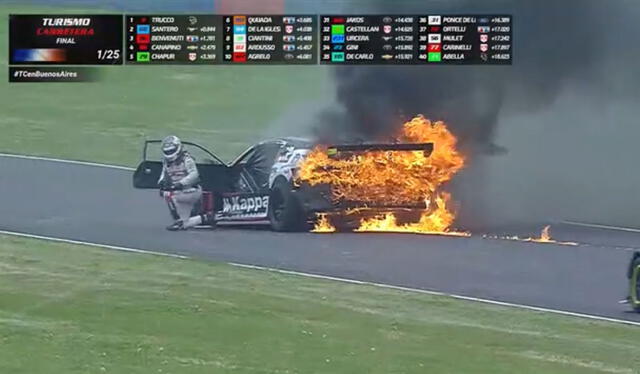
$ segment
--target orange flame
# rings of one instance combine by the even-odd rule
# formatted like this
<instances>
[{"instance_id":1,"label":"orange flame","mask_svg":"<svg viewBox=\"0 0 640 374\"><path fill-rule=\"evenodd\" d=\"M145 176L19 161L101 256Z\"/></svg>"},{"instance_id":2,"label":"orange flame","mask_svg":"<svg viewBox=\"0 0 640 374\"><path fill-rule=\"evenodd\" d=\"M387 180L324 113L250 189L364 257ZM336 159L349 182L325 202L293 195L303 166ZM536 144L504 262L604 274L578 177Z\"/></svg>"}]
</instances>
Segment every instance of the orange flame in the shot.
<instances>
[{"instance_id":1,"label":"orange flame","mask_svg":"<svg viewBox=\"0 0 640 374\"><path fill-rule=\"evenodd\" d=\"M449 207L450 195L441 191L442 185L450 180L464 166L465 160L456 148L457 139L448 129L444 122L433 122L420 115L405 123L395 141L401 143L433 143L434 148L430 156L422 151L369 151L342 159L328 157L325 147L315 147L301 164L298 179L311 185L330 184L334 201L354 201L367 206L393 205L398 206L414 205L424 201L427 207L417 222L398 225L395 215L390 212L378 217L362 220L357 231L382 231L451 234L468 236L467 233L448 232L455 219L455 214ZM325 215L319 219L314 231L324 230L329 223Z\"/></svg>"},{"instance_id":2,"label":"orange flame","mask_svg":"<svg viewBox=\"0 0 640 374\"><path fill-rule=\"evenodd\" d=\"M469 237L471 233L465 232L448 231L456 216L446 208L446 204L451 195L443 193L436 197L436 210L431 212L422 214L419 221L414 223L398 224L394 213L387 213L382 216L371 219L361 221L360 227L355 230L357 232L384 232L407 233L432 234Z\"/></svg>"},{"instance_id":3,"label":"orange flame","mask_svg":"<svg viewBox=\"0 0 640 374\"><path fill-rule=\"evenodd\" d=\"M326 214L319 214L315 226L312 230L312 232L317 233L327 233L336 232L336 227L332 226L327 217Z\"/></svg>"}]
</instances>

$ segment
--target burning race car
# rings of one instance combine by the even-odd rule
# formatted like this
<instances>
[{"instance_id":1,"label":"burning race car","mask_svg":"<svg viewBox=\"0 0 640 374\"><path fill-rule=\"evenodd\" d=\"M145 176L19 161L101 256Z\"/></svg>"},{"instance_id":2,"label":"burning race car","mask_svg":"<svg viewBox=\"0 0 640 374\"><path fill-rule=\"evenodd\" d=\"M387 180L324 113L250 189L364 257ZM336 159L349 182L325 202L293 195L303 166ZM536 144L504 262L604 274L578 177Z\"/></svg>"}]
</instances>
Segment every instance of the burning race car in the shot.
<instances>
[{"instance_id":1,"label":"burning race car","mask_svg":"<svg viewBox=\"0 0 640 374\"><path fill-rule=\"evenodd\" d=\"M182 143L196 159L203 193L202 203L192 213L210 216L213 224L238 224L269 225L275 231L302 231L311 228L318 232L330 232L340 228L355 231L413 231L455 234L449 230L455 215L446 207L449 195L439 190L439 186L450 179L464 165L464 158L455 151L456 140L442 122L433 123L420 116L405 124L400 135L393 141L382 143L350 144L319 146L306 139L284 138L261 142L249 148L234 161L228 164L200 145L188 142ZM163 162L151 156L149 149L160 144L159 140L145 141L142 161L133 175L134 187L142 189L157 189Z\"/></svg>"}]
</instances>

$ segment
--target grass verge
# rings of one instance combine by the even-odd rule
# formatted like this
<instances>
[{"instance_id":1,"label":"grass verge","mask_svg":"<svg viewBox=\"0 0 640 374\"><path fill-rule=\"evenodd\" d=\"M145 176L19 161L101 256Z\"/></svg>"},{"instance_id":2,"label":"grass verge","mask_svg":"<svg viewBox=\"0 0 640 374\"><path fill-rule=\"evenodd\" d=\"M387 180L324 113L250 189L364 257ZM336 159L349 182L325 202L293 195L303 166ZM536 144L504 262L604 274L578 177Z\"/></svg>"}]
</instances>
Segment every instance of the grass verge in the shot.
<instances>
[{"instance_id":1,"label":"grass verge","mask_svg":"<svg viewBox=\"0 0 640 374\"><path fill-rule=\"evenodd\" d=\"M0 372L17 373L295 373L635 373L640 365L640 329L619 325L460 301L445 298L237 268L220 264L123 253L80 246L1 236L0 241Z\"/></svg>"}]
</instances>

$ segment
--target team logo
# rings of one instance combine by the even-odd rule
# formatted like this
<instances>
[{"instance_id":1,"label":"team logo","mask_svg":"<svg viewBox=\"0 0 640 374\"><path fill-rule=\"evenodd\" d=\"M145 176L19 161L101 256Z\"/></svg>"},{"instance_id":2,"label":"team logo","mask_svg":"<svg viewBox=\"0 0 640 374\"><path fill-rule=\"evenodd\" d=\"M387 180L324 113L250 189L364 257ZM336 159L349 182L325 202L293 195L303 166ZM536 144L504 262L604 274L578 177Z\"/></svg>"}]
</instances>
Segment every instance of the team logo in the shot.
<instances>
[{"instance_id":1,"label":"team logo","mask_svg":"<svg viewBox=\"0 0 640 374\"><path fill-rule=\"evenodd\" d=\"M480 37L480 41L483 43L487 43L488 41L488 35L486 34L481 34Z\"/></svg>"},{"instance_id":2,"label":"team logo","mask_svg":"<svg viewBox=\"0 0 640 374\"><path fill-rule=\"evenodd\" d=\"M294 29L294 26L292 25L285 25L285 32L289 34L293 33Z\"/></svg>"},{"instance_id":3,"label":"team logo","mask_svg":"<svg viewBox=\"0 0 640 374\"><path fill-rule=\"evenodd\" d=\"M188 56L189 60L192 61L196 61L197 59L197 53L189 53Z\"/></svg>"},{"instance_id":4,"label":"team logo","mask_svg":"<svg viewBox=\"0 0 640 374\"><path fill-rule=\"evenodd\" d=\"M269 203L269 196L257 196L243 197L236 196L232 197L227 197L223 198L223 207L222 214L238 215L242 215L246 214L251 215L266 215Z\"/></svg>"},{"instance_id":5,"label":"team logo","mask_svg":"<svg viewBox=\"0 0 640 374\"><path fill-rule=\"evenodd\" d=\"M390 25L384 25L383 28L384 33L387 34L391 33L392 31L392 26Z\"/></svg>"},{"instance_id":6,"label":"team logo","mask_svg":"<svg viewBox=\"0 0 640 374\"><path fill-rule=\"evenodd\" d=\"M488 45L489 44L480 44L480 51L483 52L487 52L489 48Z\"/></svg>"},{"instance_id":7,"label":"team logo","mask_svg":"<svg viewBox=\"0 0 640 374\"><path fill-rule=\"evenodd\" d=\"M429 16L428 19L428 24L431 25L441 25L441 16Z\"/></svg>"}]
</instances>

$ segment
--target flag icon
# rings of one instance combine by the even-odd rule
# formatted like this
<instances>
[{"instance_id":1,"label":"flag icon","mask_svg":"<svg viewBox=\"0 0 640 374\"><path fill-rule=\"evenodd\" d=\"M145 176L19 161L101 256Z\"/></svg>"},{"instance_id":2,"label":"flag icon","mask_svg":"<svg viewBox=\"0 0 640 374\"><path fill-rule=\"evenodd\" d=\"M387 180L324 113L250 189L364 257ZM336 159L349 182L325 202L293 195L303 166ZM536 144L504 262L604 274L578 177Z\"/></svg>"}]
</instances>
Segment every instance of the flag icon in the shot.
<instances>
[{"instance_id":1,"label":"flag icon","mask_svg":"<svg viewBox=\"0 0 640 374\"><path fill-rule=\"evenodd\" d=\"M478 26L477 31L478 29L478 33L485 34L490 32L490 26Z\"/></svg>"}]
</instances>

